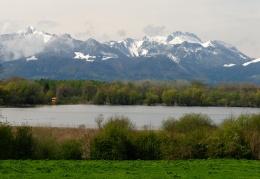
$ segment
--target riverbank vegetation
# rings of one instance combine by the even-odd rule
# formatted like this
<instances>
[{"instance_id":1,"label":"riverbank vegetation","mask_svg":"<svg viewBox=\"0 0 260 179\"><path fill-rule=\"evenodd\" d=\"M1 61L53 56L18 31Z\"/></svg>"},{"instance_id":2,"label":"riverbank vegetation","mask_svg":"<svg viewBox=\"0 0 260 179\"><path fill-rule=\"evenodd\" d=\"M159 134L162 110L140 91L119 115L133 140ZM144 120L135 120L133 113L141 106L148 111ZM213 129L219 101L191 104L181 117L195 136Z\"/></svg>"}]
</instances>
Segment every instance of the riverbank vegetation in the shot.
<instances>
[{"instance_id":1,"label":"riverbank vegetation","mask_svg":"<svg viewBox=\"0 0 260 179\"><path fill-rule=\"evenodd\" d=\"M81 159L104 160L166 160L189 159L227 158L238 159L251 159L260 160L260 114L242 114L236 118L232 116L224 121L219 125L215 125L207 115L192 113L183 115L180 119L170 118L162 122L162 126L160 130L152 130L147 126L143 126L143 130L137 130L134 124L125 116L114 116L110 117L105 121L101 115L96 118L97 125L97 129L86 129L83 124L76 128L31 127L26 125L18 126L11 126L9 123L0 122L0 159L69 159L77 160Z\"/></svg>"},{"instance_id":2,"label":"riverbank vegetation","mask_svg":"<svg viewBox=\"0 0 260 179\"><path fill-rule=\"evenodd\" d=\"M248 107L260 107L260 85L249 83L222 83L215 86L209 86L201 82L195 81L188 82L186 81L159 82L160 81L144 81L124 82L120 81L110 82L104 82L89 80L64 80L60 81L50 80L40 80L30 81L19 78L12 78L0 82L0 105L12 106L17 105L26 105L47 104L51 104L51 98L56 97L58 98L58 104L95 104L102 105L106 104L113 105L143 105L194 106L225 106Z\"/></svg>"}]
</instances>

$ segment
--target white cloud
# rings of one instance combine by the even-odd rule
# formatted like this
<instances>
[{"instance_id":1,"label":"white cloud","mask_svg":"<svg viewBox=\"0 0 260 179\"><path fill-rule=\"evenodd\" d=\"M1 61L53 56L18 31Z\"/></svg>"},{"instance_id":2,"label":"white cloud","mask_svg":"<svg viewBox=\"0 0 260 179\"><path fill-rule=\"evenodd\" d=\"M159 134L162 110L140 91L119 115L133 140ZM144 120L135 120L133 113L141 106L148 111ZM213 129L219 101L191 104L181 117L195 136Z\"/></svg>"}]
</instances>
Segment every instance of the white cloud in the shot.
<instances>
[{"instance_id":1,"label":"white cloud","mask_svg":"<svg viewBox=\"0 0 260 179\"><path fill-rule=\"evenodd\" d=\"M94 28L91 22L85 22L84 29L86 30L82 32L79 32L75 33L75 37L82 40L86 40L90 38L92 38L92 37L94 34Z\"/></svg>"},{"instance_id":2,"label":"white cloud","mask_svg":"<svg viewBox=\"0 0 260 179\"><path fill-rule=\"evenodd\" d=\"M19 39L3 41L1 44L3 45L2 49L4 56L4 60L7 61L14 60L25 57L32 56L43 51L44 49L44 42L42 36L32 35L28 35L21 38ZM33 37L33 41L32 39Z\"/></svg>"},{"instance_id":3,"label":"white cloud","mask_svg":"<svg viewBox=\"0 0 260 179\"><path fill-rule=\"evenodd\" d=\"M150 36L163 35L164 33L165 27L164 25L160 26L153 25L149 24L151 25L147 25L143 30L145 34Z\"/></svg>"},{"instance_id":4,"label":"white cloud","mask_svg":"<svg viewBox=\"0 0 260 179\"><path fill-rule=\"evenodd\" d=\"M126 34L125 30L119 30L116 34L120 37L125 37L126 35Z\"/></svg>"},{"instance_id":5,"label":"white cloud","mask_svg":"<svg viewBox=\"0 0 260 179\"><path fill-rule=\"evenodd\" d=\"M38 22L38 26L39 24L40 28L44 28L42 29L47 28L53 28L57 26L58 24L58 23L53 21L47 20L42 20Z\"/></svg>"},{"instance_id":6,"label":"white cloud","mask_svg":"<svg viewBox=\"0 0 260 179\"><path fill-rule=\"evenodd\" d=\"M0 21L0 34L2 34L13 33L17 31L21 25L21 22L17 21L16 21L2 20L4 21Z\"/></svg>"}]
</instances>

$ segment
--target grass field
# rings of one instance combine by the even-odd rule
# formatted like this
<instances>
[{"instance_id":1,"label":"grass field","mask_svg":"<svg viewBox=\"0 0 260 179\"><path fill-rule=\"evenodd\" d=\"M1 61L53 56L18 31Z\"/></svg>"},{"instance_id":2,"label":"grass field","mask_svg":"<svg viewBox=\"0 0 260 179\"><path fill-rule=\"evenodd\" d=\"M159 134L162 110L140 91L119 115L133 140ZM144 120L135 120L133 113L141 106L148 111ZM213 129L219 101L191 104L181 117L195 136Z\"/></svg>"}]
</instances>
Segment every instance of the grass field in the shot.
<instances>
[{"instance_id":1,"label":"grass field","mask_svg":"<svg viewBox=\"0 0 260 179\"><path fill-rule=\"evenodd\" d=\"M0 179L11 178L107 178L174 178L211 178L209 179L220 178L260 178L260 161L252 160L243 160L221 159L216 159L212 160L191 160L161 161L103 161L83 160L79 161L57 160L0 160Z\"/></svg>"}]
</instances>

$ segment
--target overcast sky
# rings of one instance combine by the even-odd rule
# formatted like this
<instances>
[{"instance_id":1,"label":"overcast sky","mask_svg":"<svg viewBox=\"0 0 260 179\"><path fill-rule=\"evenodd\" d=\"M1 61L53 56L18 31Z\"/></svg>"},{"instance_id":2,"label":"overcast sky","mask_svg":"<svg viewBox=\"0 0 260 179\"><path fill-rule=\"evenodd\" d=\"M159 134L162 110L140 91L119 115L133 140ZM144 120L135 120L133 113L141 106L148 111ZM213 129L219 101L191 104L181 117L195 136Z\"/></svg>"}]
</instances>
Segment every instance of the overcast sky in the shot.
<instances>
[{"instance_id":1,"label":"overcast sky","mask_svg":"<svg viewBox=\"0 0 260 179\"><path fill-rule=\"evenodd\" d=\"M220 40L231 44L250 57L260 58L260 0L0 0L0 34L15 32L25 28L30 25L49 33L58 35L68 33L77 39L86 40L91 37L101 42L112 40L121 40L127 37L139 39L146 35L167 35L176 31L190 32L195 34L204 41L213 40Z\"/></svg>"}]
</instances>

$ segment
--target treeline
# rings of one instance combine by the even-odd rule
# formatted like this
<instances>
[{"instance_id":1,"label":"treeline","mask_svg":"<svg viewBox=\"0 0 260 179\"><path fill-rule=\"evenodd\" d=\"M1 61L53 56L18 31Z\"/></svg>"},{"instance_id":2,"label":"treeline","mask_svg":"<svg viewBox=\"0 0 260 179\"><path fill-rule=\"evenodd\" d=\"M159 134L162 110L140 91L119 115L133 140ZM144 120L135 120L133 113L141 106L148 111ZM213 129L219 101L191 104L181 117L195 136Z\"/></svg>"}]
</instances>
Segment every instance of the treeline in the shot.
<instances>
[{"instance_id":1,"label":"treeline","mask_svg":"<svg viewBox=\"0 0 260 179\"><path fill-rule=\"evenodd\" d=\"M115 105L165 105L172 106L176 105L181 106L230 106L253 107L260 107L260 85L249 83L223 83L216 86L210 86L198 81L193 81L189 82L185 81L161 82L157 81L146 81L124 82L120 81L110 82L104 82L88 80L67 80L63 81L47 80L40 80L30 81L19 78L12 78L1 82L0 83L0 105L24 105L47 104L51 104L51 97L58 97L58 104L95 104L102 105L106 104Z\"/></svg>"},{"instance_id":2,"label":"treeline","mask_svg":"<svg viewBox=\"0 0 260 179\"><path fill-rule=\"evenodd\" d=\"M223 158L248 159L260 160L260 114L243 114L236 118L231 116L222 123L218 125L213 124L211 119L207 115L192 113L183 115L180 119L169 118L163 122L161 130L151 130L146 126L141 130L137 130L135 126L127 117L121 116L116 116L110 117L105 123L102 114L96 118L98 129L87 129L81 126L79 128L67 129L44 127L33 127L25 126L13 127L6 123L0 123L0 159L82 159L105 160L159 160L192 159Z\"/></svg>"}]
</instances>

